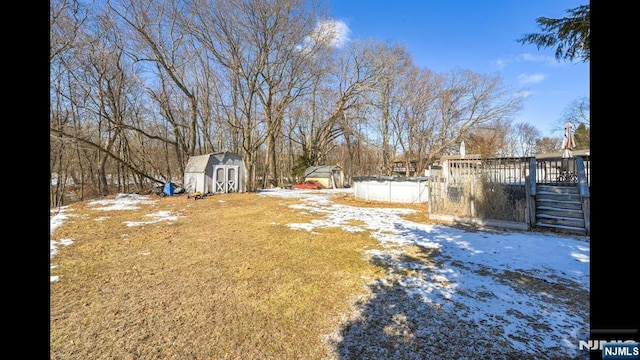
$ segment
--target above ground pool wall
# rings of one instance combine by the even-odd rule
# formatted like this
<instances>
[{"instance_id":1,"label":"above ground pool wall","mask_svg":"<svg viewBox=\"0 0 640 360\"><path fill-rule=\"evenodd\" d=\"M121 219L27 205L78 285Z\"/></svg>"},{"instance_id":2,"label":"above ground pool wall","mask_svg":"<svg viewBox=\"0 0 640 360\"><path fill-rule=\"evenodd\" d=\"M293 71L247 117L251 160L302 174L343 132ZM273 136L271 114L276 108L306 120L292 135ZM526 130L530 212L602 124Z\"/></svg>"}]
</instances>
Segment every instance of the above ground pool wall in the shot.
<instances>
[{"instance_id":1,"label":"above ground pool wall","mask_svg":"<svg viewBox=\"0 0 640 360\"><path fill-rule=\"evenodd\" d=\"M427 177L402 177L380 176L363 176L353 178L354 190L355 197L369 201L380 201L394 203L428 203L428 196Z\"/></svg>"}]
</instances>

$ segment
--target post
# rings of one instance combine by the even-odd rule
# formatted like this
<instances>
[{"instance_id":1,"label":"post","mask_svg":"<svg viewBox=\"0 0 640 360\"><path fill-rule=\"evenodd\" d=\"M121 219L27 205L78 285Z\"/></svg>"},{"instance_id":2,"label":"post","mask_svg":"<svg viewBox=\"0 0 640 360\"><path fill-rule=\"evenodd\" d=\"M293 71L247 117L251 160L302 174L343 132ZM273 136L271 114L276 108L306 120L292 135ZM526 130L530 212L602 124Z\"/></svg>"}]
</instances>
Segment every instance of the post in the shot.
<instances>
[{"instance_id":1,"label":"post","mask_svg":"<svg viewBox=\"0 0 640 360\"><path fill-rule=\"evenodd\" d=\"M532 193L530 184L532 176L530 171L530 175L525 178L526 185L525 188L525 196L526 202L525 213L525 217L527 221L527 225L529 229L535 225L535 216L536 218L535 209L535 195ZM532 177L535 179L535 176ZM535 187L532 188L535 189Z\"/></svg>"}]
</instances>

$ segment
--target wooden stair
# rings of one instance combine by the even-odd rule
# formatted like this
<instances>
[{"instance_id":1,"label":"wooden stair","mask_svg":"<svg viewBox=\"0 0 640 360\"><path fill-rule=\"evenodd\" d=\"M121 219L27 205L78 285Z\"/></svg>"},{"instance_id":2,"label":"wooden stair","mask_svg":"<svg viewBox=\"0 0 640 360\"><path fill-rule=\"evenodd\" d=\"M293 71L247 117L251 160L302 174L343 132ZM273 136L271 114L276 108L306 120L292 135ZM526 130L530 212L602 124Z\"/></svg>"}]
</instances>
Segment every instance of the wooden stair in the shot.
<instances>
[{"instance_id":1,"label":"wooden stair","mask_svg":"<svg viewBox=\"0 0 640 360\"><path fill-rule=\"evenodd\" d=\"M536 219L535 226L541 228L546 228L562 232L584 235L587 235L579 188L578 185L536 185Z\"/></svg>"}]
</instances>

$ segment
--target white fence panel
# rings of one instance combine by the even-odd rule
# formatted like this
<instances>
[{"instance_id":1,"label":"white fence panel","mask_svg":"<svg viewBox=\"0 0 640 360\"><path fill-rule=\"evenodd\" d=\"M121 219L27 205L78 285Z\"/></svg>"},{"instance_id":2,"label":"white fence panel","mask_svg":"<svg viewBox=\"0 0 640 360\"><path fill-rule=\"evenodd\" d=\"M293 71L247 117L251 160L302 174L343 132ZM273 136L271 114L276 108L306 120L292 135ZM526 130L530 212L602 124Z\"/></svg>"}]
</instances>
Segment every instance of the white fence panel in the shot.
<instances>
[{"instance_id":1,"label":"white fence panel","mask_svg":"<svg viewBox=\"0 0 640 360\"><path fill-rule=\"evenodd\" d=\"M396 203L427 203L429 196L426 178L394 178L390 177L378 178L363 178L361 179L354 179L354 193L355 197L369 201L378 201Z\"/></svg>"}]
</instances>

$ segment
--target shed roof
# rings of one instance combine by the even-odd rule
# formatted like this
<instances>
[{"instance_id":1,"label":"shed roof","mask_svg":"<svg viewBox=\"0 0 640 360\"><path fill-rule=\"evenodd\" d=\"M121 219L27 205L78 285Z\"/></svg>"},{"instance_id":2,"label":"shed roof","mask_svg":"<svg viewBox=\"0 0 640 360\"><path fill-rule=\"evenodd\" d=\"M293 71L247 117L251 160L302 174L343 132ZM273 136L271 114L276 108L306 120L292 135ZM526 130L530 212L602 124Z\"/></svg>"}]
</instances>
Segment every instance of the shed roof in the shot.
<instances>
[{"instance_id":1,"label":"shed roof","mask_svg":"<svg viewBox=\"0 0 640 360\"><path fill-rule=\"evenodd\" d=\"M200 155L195 155L190 157L185 168L185 173L205 173L212 157L216 157L218 161L223 162L233 158L242 159L242 156L226 151L219 152Z\"/></svg>"},{"instance_id":2,"label":"shed roof","mask_svg":"<svg viewBox=\"0 0 640 360\"><path fill-rule=\"evenodd\" d=\"M318 178L327 178L332 177L333 171L340 170L342 169L336 165L328 165L326 166L313 166L306 169L304 175L305 178L311 177Z\"/></svg>"},{"instance_id":3,"label":"shed roof","mask_svg":"<svg viewBox=\"0 0 640 360\"><path fill-rule=\"evenodd\" d=\"M208 162L212 154L206 154L204 155L199 155L191 156L188 160L187 164L184 171L187 173L204 173L206 170Z\"/></svg>"}]
</instances>

